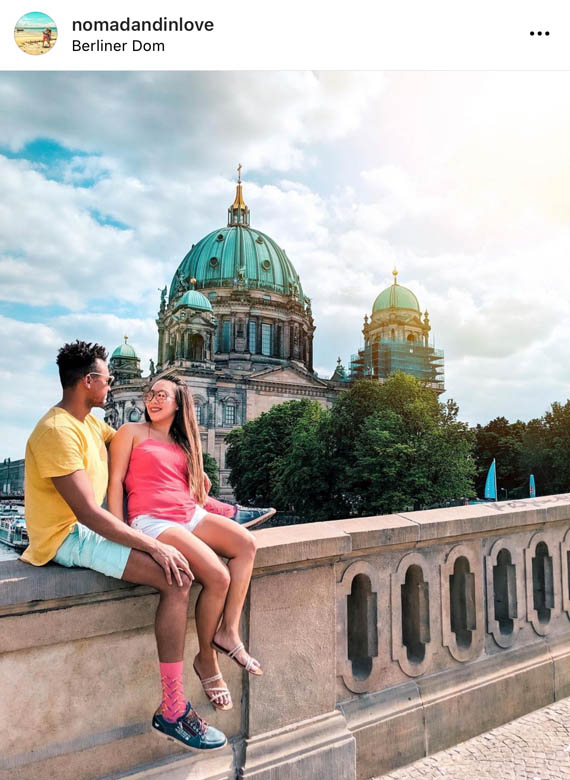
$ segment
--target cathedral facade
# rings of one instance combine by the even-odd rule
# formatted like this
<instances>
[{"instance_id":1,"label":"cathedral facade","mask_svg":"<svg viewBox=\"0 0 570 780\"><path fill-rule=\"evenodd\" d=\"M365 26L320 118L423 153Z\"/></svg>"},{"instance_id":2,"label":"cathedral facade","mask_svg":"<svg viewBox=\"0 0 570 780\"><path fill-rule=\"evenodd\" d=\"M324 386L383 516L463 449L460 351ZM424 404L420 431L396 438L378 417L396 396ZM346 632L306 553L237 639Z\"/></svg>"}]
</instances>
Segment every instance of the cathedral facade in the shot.
<instances>
[{"instance_id":1,"label":"cathedral facade","mask_svg":"<svg viewBox=\"0 0 570 780\"><path fill-rule=\"evenodd\" d=\"M143 376L138 355L126 337L110 356L110 371L117 378L108 398L104 417L113 427L144 419L143 390L150 381L174 375L184 378L193 394L204 452L214 456L220 468L221 497L232 497L225 460L227 433L280 403L307 397L328 406L355 379L365 375L381 381L400 366L397 360L378 359L381 353L401 350L409 357L405 363L409 372L429 382L435 380L434 390L443 391L443 384L434 367L433 348L428 346L429 318L420 316L416 296L396 282L376 298L370 320L366 316L363 332L365 346L352 360L348 374L340 360L331 379L318 378L313 369L313 335L315 330L310 299L305 294L298 274L284 250L270 237L250 225L250 212L243 198L242 183L238 175L235 198L228 210L227 225L206 235L191 248L178 267L169 287L163 288L157 318L158 346L156 363L151 361L149 375ZM410 349L416 353L410 361Z\"/></svg>"}]
</instances>

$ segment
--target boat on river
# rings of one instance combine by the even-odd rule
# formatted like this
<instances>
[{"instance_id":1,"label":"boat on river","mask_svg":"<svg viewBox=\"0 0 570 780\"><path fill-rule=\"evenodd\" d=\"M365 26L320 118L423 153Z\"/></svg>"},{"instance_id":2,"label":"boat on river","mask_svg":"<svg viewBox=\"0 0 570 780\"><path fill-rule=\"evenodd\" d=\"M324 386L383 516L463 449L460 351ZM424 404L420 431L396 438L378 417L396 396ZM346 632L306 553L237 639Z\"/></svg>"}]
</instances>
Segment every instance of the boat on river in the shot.
<instances>
[{"instance_id":1,"label":"boat on river","mask_svg":"<svg viewBox=\"0 0 570 780\"><path fill-rule=\"evenodd\" d=\"M19 505L12 505L0 508L0 542L17 549L24 549L28 546L29 540L23 512L23 506Z\"/></svg>"}]
</instances>

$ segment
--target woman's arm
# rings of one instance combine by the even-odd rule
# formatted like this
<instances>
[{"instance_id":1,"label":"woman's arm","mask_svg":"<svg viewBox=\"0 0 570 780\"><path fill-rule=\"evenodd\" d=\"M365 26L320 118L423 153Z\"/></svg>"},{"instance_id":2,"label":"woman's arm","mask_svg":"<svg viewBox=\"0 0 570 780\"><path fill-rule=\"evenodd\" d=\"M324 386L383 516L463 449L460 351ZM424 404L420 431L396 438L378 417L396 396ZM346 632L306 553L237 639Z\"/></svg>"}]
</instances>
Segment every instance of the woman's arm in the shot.
<instances>
[{"instance_id":1,"label":"woman's arm","mask_svg":"<svg viewBox=\"0 0 570 780\"><path fill-rule=\"evenodd\" d=\"M110 468L107 498L109 511L119 519L124 521L123 505L124 495L124 490L123 486L129 463L133 444L134 433L131 425L126 424L119 429L111 441L109 449L110 461Z\"/></svg>"}]
</instances>

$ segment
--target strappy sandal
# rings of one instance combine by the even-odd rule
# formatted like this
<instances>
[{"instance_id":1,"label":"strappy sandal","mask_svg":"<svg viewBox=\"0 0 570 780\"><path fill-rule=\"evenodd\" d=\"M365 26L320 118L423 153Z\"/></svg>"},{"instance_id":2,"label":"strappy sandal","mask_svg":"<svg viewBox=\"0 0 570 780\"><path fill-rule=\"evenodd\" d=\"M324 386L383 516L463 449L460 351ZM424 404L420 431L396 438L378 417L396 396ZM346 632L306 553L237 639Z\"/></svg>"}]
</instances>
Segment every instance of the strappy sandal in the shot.
<instances>
[{"instance_id":1,"label":"strappy sandal","mask_svg":"<svg viewBox=\"0 0 570 780\"><path fill-rule=\"evenodd\" d=\"M201 683L205 694L214 708L221 711L227 711L233 708L233 704L230 692L227 686L220 687L214 686L206 687L206 685L222 679L222 674L220 673L207 678L201 678L194 663L193 668ZM222 704L221 700L227 696L229 700L226 704Z\"/></svg>"},{"instance_id":2,"label":"strappy sandal","mask_svg":"<svg viewBox=\"0 0 570 780\"><path fill-rule=\"evenodd\" d=\"M237 664L248 672L256 676L262 676L263 672L258 662L249 655L246 650L248 658L245 664L240 661L237 657L237 654L244 648L244 644L240 643L230 651L223 647L213 640L212 640L211 645L215 650L227 656L236 662Z\"/></svg>"}]
</instances>

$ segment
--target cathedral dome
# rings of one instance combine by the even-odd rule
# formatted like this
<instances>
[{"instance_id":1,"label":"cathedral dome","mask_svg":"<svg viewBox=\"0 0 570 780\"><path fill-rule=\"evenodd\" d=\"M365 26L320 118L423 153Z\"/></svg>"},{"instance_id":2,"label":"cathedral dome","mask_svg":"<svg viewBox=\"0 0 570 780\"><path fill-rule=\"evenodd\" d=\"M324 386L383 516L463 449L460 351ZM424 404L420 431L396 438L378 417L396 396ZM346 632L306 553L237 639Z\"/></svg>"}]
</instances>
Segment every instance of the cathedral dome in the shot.
<instances>
[{"instance_id":1,"label":"cathedral dome","mask_svg":"<svg viewBox=\"0 0 570 780\"><path fill-rule=\"evenodd\" d=\"M376 299L373 306L373 313L379 311L391 308L400 308L413 310L420 312L419 303L414 293L406 287L398 284L397 279L397 272L395 268L393 272L394 278L394 283L379 294Z\"/></svg>"},{"instance_id":2,"label":"cathedral dome","mask_svg":"<svg viewBox=\"0 0 570 780\"><path fill-rule=\"evenodd\" d=\"M112 359L117 358L129 358L138 360L138 356L135 350L131 345L127 343L128 337L124 336L125 341L114 350L111 357Z\"/></svg>"},{"instance_id":3,"label":"cathedral dome","mask_svg":"<svg viewBox=\"0 0 570 780\"><path fill-rule=\"evenodd\" d=\"M186 291L177 302L175 307L183 306L187 306L192 308L201 310L212 311L212 306L209 300L201 293L194 289Z\"/></svg>"},{"instance_id":4,"label":"cathedral dome","mask_svg":"<svg viewBox=\"0 0 570 780\"><path fill-rule=\"evenodd\" d=\"M282 248L269 236L258 230L251 228L249 222L249 210L243 199L241 180L238 180L235 200L228 210L228 222L227 226L211 232L195 244L181 262L173 278L169 293L170 301L174 301L180 294L186 291L192 278L196 280L196 286L201 289L211 289L223 287L241 287L277 293L295 298L303 305L304 296L299 277L293 265Z\"/></svg>"}]
</instances>

